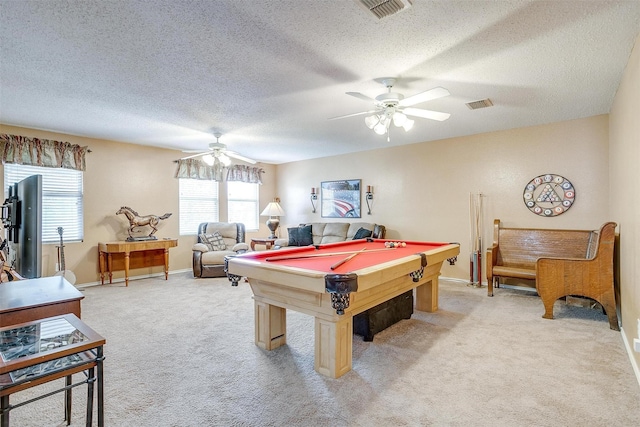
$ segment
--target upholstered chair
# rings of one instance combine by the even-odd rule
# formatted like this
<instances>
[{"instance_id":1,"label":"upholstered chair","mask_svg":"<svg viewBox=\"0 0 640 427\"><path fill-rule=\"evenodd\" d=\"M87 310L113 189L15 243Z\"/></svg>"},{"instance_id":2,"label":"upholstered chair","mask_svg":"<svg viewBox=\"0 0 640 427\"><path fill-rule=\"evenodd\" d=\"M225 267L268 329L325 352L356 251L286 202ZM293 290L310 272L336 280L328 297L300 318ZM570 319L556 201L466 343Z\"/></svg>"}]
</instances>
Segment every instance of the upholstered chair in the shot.
<instances>
[{"instance_id":1,"label":"upholstered chair","mask_svg":"<svg viewBox=\"0 0 640 427\"><path fill-rule=\"evenodd\" d=\"M250 246L245 243L245 226L241 223L213 222L201 223L198 228L197 238L197 243L192 247L193 259L193 273L195 278L226 277L224 270L224 260L225 256L234 255L248 251Z\"/></svg>"}]
</instances>

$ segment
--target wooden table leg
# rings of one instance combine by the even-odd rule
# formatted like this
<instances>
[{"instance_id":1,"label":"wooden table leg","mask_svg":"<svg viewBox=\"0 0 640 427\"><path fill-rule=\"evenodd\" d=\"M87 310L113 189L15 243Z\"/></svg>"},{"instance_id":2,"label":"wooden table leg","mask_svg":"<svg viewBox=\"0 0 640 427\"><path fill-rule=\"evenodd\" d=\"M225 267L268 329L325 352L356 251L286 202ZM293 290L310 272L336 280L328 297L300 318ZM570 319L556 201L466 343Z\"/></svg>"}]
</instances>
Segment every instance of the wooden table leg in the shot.
<instances>
[{"instance_id":1,"label":"wooden table leg","mask_svg":"<svg viewBox=\"0 0 640 427\"><path fill-rule=\"evenodd\" d=\"M286 344L286 309L262 302L258 301L254 301L255 313L255 344L261 348L269 351Z\"/></svg>"},{"instance_id":2,"label":"wooden table leg","mask_svg":"<svg viewBox=\"0 0 640 427\"><path fill-rule=\"evenodd\" d=\"M348 315L344 315L336 322L315 318L315 349L314 366L316 371L321 374L336 379L352 369L353 321L353 317Z\"/></svg>"},{"instance_id":3,"label":"wooden table leg","mask_svg":"<svg viewBox=\"0 0 640 427\"><path fill-rule=\"evenodd\" d=\"M436 276L430 281L416 288L416 301L415 306L417 310L422 311L430 312L434 312L438 310L438 277Z\"/></svg>"},{"instance_id":4,"label":"wooden table leg","mask_svg":"<svg viewBox=\"0 0 640 427\"><path fill-rule=\"evenodd\" d=\"M107 259L109 278L109 283L112 284L112 265L113 267L112 254L110 253L108 253Z\"/></svg>"},{"instance_id":5,"label":"wooden table leg","mask_svg":"<svg viewBox=\"0 0 640 427\"><path fill-rule=\"evenodd\" d=\"M169 249L167 248L165 248L164 253L164 257L165 275L165 280L168 280L169 264Z\"/></svg>"},{"instance_id":6,"label":"wooden table leg","mask_svg":"<svg viewBox=\"0 0 640 427\"><path fill-rule=\"evenodd\" d=\"M101 281L101 285L104 285L105 262L104 256L104 252L100 251L99 252L99 264Z\"/></svg>"},{"instance_id":7,"label":"wooden table leg","mask_svg":"<svg viewBox=\"0 0 640 427\"><path fill-rule=\"evenodd\" d=\"M125 252L124 260L125 268L125 284L128 288L129 275L130 257L130 252Z\"/></svg>"}]
</instances>

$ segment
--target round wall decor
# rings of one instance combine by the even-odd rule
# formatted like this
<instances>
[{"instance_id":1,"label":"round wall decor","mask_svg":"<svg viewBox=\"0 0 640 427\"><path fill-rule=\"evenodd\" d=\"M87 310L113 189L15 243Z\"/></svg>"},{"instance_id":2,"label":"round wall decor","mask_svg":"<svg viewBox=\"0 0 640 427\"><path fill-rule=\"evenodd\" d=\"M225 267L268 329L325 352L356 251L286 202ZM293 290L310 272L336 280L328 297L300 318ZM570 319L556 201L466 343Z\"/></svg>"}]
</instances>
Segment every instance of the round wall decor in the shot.
<instances>
[{"instance_id":1,"label":"round wall decor","mask_svg":"<svg viewBox=\"0 0 640 427\"><path fill-rule=\"evenodd\" d=\"M553 174L546 174L538 176L530 181L525 187L523 195L523 199L525 204L530 211L538 215L547 217L558 216L565 212L573 205L575 198L575 190L570 181L562 176Z\"/></svg>"}]
</instances>

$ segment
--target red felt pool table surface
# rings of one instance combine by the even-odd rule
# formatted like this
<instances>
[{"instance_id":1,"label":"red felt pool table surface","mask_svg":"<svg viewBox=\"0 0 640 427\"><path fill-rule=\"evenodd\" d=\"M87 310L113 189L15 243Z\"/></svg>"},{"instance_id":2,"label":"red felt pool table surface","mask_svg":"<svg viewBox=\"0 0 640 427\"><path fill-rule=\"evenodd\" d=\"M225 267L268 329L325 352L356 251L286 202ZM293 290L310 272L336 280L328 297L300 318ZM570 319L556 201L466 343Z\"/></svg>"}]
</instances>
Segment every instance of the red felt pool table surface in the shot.
<instances>
[{"instance_id":1,"label":"red felt pool table surface","mask_svg":"<svg viewBox=\"0 0 640 427\"><path fill-rule=\"evenodd\" d=\"M403 241L406 245L405 247L389 248L385 247L385 242L393 241L377 239L372 241L363 240L341 242L322 245L317 247L311 246L284 249L279 251L264 252L266 251L248 253L246 257L261 262L328 273L340 273L353 272L407 257L415 257L419 260L419 253L424 253L441 248L449 243ZM365 250L343 264L332 270L331 266L348 257L354 252ZM283 259L282 258L299 256L302 258L293 258ZM334 254L324 256L324 254Z\"/></svg>"}]
</instances>

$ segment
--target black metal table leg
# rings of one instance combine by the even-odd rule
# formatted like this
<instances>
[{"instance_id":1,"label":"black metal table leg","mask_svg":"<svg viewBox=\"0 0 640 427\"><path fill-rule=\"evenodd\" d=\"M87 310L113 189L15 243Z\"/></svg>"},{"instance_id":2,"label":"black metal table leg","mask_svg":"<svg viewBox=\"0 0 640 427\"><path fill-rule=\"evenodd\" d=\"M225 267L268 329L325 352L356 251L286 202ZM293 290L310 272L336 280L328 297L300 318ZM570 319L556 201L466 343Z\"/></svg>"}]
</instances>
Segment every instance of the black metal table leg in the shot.
<instances>
[{"instance_id":1,"label":"black metal table leg","mask_svg":"<svg viewBox=\"0 0 640 427\"><path fill-rule=\"evenodd\" d=\"M98 392L97 390L98 398L98 427L104 427L104 389L103 366L103 362L104 358L103 351L103 347L99 346L97 349L97 374Z\"/></svg>"},{"instance_id":2,"label":"black metal table leg","mask_svg":"<svg viewBox=\"0 0 640 427\"><path fill-rule=\"evenodd\" d=\"M65 416L64 420L66 421L66 425L71 425L72 397L72 388L70 387L72 383L72 376L70 375L65 377L65 384L67 388L65 391Z\"/></svg>"},{"instance_id":3,"label":"black metal table leg","mask_svg":"<svg viewBox=\"0 0 640 427\"><path fill-rule=\"evenodd\" d=\"M95 369L96 368L92 367L87 370L87 400L86 427L92 427L93 406L95 374Z\"/></svg>"},{"instance_id":4,"label":"black metal table leg","mask_svg":"<svg viewBox=\"0 0 640 427\"><path fill-rule=\"evenodd\" d=\"M9 427L9 421L10 423L9 416L9 395L4 396L0 397L0 427Z\"/></svg>"}]
</instances>

